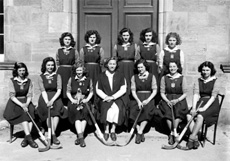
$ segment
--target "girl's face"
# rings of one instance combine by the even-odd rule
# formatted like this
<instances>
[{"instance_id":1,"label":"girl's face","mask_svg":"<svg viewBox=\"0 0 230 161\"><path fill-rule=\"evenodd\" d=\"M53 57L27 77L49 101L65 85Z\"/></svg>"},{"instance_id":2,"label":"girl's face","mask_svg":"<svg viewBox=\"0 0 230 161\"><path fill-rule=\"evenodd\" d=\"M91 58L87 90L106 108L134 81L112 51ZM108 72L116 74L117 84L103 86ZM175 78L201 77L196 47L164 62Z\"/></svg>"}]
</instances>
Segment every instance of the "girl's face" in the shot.
<instances>
[{"instance_id":1,"label":"girl's face","mask_svg":"<svg viewBox=\"0 0 230 161\"><path fill-rule=\"evenodd\" d=\"M177 41L175 37L170 37L168 41L169 47L169 48L174 49L172 48L176 47L176 45Z\"/></svg>"},{"instance_id":2,"label":"girl's face","mask_svg":"<svg viewBox=\"0 0 230 161\"><path fill-rule=\"evenodd\" d=\"M52 61L48 61L46 64L46 70L48 73L52 73L54 69L54 62Z\"/></svg>"},{"instance_id":3,"label":"girl's face","mask_svg":"<svg viewBox=\"0 0 230 161\"><path fill-rule=\"evenodd\" d=\"M94 33L92 36L91 34L89 38L88 39L90 44L93 45L95 44L96 40L96 35Z\"/></svg>"},{"instance_id":4,"label":"girl's face","mask_svg":"<svg viewBox=\"0 0 230 161\"><path fill-rule=\"evenodd\" d=\"M21 69L20 67L17 71L18 75L20 78L24 78L25 76L26 70L23 66Z\"/></svg>"},{"instance_id":5,"label":"girl's face","mask_svg":"<svg viewBox=\"0 0 230 161\"><path fill-rule=\"evenodd\" d=\"M117 64L116 60L110 60L108 63L108 70L112 72L114 72L116 70Z\"/></svg>"},{"instance_id":6,"label":"girl's face","mask_svg":"<svg viewBox=\"0 0 230 161\"><path fill-rule=\"evenodd\" d=\"M83 67L80 67L76 68L76 74L80 79L83 75Z\"/></svg>"},{"instance_id":7,"label":"girl's face","mask_svg":"<svg viewBox=\"0 0 230 161\"><path fill-rule=\"evenodd\" d=\"M71 42L71 38L68 36L67 36L63 38L64 45L67 47L69 47Z\"/></svg>"},{"instance_id":8,"label":"girl's face","mask_svg":"<svg viewBox=\"0 0 230 161\"><path fill-rule=\"evenodd\" d=\"M137 67L139 74L144 74L142 73L146 72L146 68L143 63L141 63L137 65Z\"/></svg>"},{"instance_id":9,"label":"girl's face","mask_svg":"<svg viewBox=\"0 0 230 161\"><path fill-rule=\"evenodd\" d=\"M122 37L125 43L127 43L129 41L130 37L130 36L129 32L124 32L123 34L122 32Z\"/></svg>"},{"instance_id":10,"label":"girl's face","mask_svg":"<svg viewBox=\"0 0 230 161\"><path fill-rule=\"evenodd\" d=\"M169 70L171 75L172 73L172 75L176 73L177 73L178 68L176 63L175 62L171 62L169 65Z\"/></svg>"},{"instance_id":11,"label":"girl's face","mask_svg":"<svg viewBox=\"0 0 230 161\"><path fill-rule=\"evenodd\" d=\"M147 43L151 42L152 38L152 32L146 32L145 35L145 40Z\"/></svg>"},{"instance_id":12,"label":"girl's face","mask_svg":"<svg viewBox=\"0 0 230 161\"><path fill-rule=\"evenodd\" d=\"M202 68L202 70L201 74L204 79L206 79L210 77L211 75L211 69L209 67L205 66Z\"/></svg>"}]
</instances>

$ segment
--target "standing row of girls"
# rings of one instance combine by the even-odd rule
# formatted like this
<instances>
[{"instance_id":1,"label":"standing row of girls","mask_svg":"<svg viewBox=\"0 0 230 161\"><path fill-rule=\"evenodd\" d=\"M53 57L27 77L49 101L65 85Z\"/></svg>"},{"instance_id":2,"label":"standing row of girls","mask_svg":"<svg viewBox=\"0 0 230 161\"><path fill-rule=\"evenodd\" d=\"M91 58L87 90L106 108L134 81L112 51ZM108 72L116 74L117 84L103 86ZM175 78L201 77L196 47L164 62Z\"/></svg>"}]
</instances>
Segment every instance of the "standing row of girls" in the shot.
<instances>
[{"instance_id":1,"label":"standing row of girls","mask_svg":"<svg viewBox=\"0 0 230 161\"><path fill-rule=\"evenodd\" d=\"M145 141L144 130L149 121L156 115L162 116L166 121L171 132L169 135L169 144L173 144L177 135L177 128L180 122L186 118L190 118L189 111L186 100L186 81L181 72L184 61L184 55L182 51L176 47L181 43L179 35L175 33L171 33L167 35L166 40L167 47L157 57L159 49L157 42L155 33L150 29L146 29L141 32L141 38L142 44L138 46L133 42L133 35L130 29L125 28L120 31L118 38L118 43L114 48L116 57L111 57L104 63L106 70L101 73L101 67L104 57L104 51L99 45L101 38L97 31L91 30L87 32L85 36L86 46L81 49L79 54L74 48L75 43L73 37L70 33L63 33L60 39L61 48L57 52L56 60L50 57L44 59L41 68L41 74L38 82L41 92L38 103L37 112L42 121L47 121L47 108L51 106L52 134L52 144L61 144L54 133L56 129L60 118L68 118L71 124L76 127L77 137L74 144L85 147L84 133L86 125L91 124L89 113L86 108L86 103L91 103L97 106L97 120L104 125L104 137L106 141L110 138L115 142L117 138L116 133L116 128L126 123L128 117L133 123L141 109L142 110L137 125L135 142L138 144ZM22 147L29 145L34 148L38 147L30 135L31 127L31 122L25 112L30 112L34 117L34 107L31 102L32 94L31 90L32 84L28 77L28 71L25 63L16 63L13 73L13 77L10 82L10 99L7 104L4 116L11 124L15 124L22 123L26 135L21 144ZM196 123L191 124L191 134L189 138L188 147L192 149L198 148L197 135L204 119L212 118L213 114L219 110L218 103L216 96L218 93L218 86L216 85L215 70L212 62L203 62L199 68L201 76L195 86L193 106L190 114L194 115L199 94L205 101L199 112ZM159 86L159 76L161 79L160 88L160 92L162 99L159 104L159 110L155 104L155 99ZM172 115L171 108L174 108L176 126L172 130ZM56 62L59 66L56 74ZM158 76L159 69L163 73ZM81 100L78 98L80 92ZM83 103L79 106L80 101Z\"/></svg>"}]
</instances>

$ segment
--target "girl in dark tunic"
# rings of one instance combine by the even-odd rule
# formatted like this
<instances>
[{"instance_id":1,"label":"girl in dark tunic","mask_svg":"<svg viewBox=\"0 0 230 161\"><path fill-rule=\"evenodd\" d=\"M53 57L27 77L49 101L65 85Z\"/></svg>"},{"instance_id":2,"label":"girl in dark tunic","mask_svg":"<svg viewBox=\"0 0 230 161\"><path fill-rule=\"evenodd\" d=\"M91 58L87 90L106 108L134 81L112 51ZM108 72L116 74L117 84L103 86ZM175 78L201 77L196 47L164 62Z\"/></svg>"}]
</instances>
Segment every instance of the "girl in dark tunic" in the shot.
<instances>
[{"instance_id":1,"label":"girl in dark tunic","mask_svg":"<svg viewBox=\"0 0 230 161\"><path fill-rule=\"evenodd\" d=\"M115 132L117 126L120 126L124 124L126 115L126 106L127 100L124 96L127 90L127 87L125 78L123 74L118 72L116 69L117 69L117 59L114 57L108 59L105 65L107 69L106 71L100 74L98 81L96 85L96 92L100 99L99 104L99 111L100 115L99 119L101 124L102 123L105 127L104 139L107 141L109 137L109 133L112 140L115 141L117 140ZM109 130L109 127L111 123L111 130Z\"/></svg>"},{"instance_id":2,"label":"girl in dark tunic","mask_svg":"<svg viewBox=\"0 0 230 161\"><path fill-rule=\"evenodd\" d=\"M131 84L130 80L134 73L134 61L139 59L139 57L137 54L137 43L136 45L133 41L133 32L128 28L123 28L119 33L117 40L117 44L114 47L114 56L118 57L118 66L119 66L118 70L122 73L123 73L127 81L127 85L128 89L127 93L129 96L130 92L130 84Z\"/></svg>"},{"instance_id":3,"label":"girl in dark tunic","mask_svg":"<svg viewBox=\"0 0 230 161\"><path fill-rule=\"evenodd\" d=\"M38 109L37 107L38 114L42 122L46 121L48 117L48 107L52 108L51 109L51 116L52 136L52 143L55 144L60 144L60 142L57 138L55 134L55 131L59 122L60 117L62 118L66 118L67 116L67 112L64 106L60 97L62 86L62 80L60 75L55 73L56 69L56 66L55 61L52 57L48 57L44 59L41 67L41 71L42 73L39 78L38 81L39 88L41 92L41 94L38 101Z\"/></svg>"},{"instance_id":4,"label":"girl in dark tunic","mask_svg":"<svg viewBox=\"0 0 230 161\"><path fill-rule=\"evenodd\" d=\"M203 102L201 106L202 107L198 110L198 114L196 117L196 122L191 122L190 127L191 135L189 136L189 140L187 144L188 149L197 149L199 146L198 137L197 135L203 124L204 119L206 123L209 124L213 123L214 119L215 121L217 116L216 114L219 113L220 108L218 98L217 96L219 92L219 84L217 79L215 76L216 71L214 67L213 63L212 63L208 61L204 61L198 68L198 72L202 73L201 74L201 77L197 79L197 80L194 85L193 96L193 105L189 115L187 115L187 119L190 120L191 116L196 114L196 109L202 100Z\"/></svg>"},{"instance_id":5,"label":"girl in dark tunic","mask_svg":"<svg viewBox=\"0 0 230 161\"><path fill-rule=\"evenodd\" d=\"M182 50L178 48L178 45L181 45L182 41L180 35L174 32L170 32L166 37L165 44L166 42L167 47L162 50L159 55L158 62L159 69L161 72L161 77L166 74L167 74L167 67L169 63L169 62L174 61L181 66L182 70L184 67L184 54Z\"/></svg>"},{"instance_id":6,"label":"girl in dark tunic","mask_svg":"<svg viewBox=\"0 0 230 161\"><path fill-rule=\"evenodd\" d=\"M160 89L162 100L159 104L159 107L166 120L168 126L171 131L170 136L169 134L168 142L171 146L175 141L175 137L179 136L178 135L177 132L177 128L179 124L182 120L186 120L186 115L188 112L188 108L186 99L187 93L186 81L185 77L180 74L181 70L180 65L176 62L170 62L168 67L169 73L162 77L161 81L161 85ZM170 108L173 108L175 121L175 127L172 128L172 112Z\"/></svg>"},{"instance_id":7,"label":"girl in dark tunic","mask_svg":"<svg viewBox=\"0 0 230 161\"><path fill-rule=\"evenodd\" d=\"M73 66L73 74L69 80L67 86L67 97L69 98L68 109L68 115L70 123L75 125L76 130L78 134L78 138L75 140L75 144L78 145L80 144L81 148L86 146L84 139L84 133L87 123L91 123L90 118L89 112L85 106L85 104L89 102L93 95L93 90L92 81L93 80L88 77L86 77L85 68L83 64L84 63L79 62ZM79 105L80 102L83 103Z\"/></svg>"},{"instance_id":8,"label":"girl in dark tunic","mask_svg":"<svg viewBox=\"0 0 230 161\"><path fill-rule=\"evenodd\" d=\"M140 116L137 123L137 132L135 144L139 144L145 140L143 132L148 122L152 119L154 112L156 109L155 105L154 98L157 92L157 85L155 77L153 74L148 72L148 67L149 67L147 63L144 59L139 59L135 64L136 69L138 70L138 74L136 74L132 77L131 82L131 90L134 100L131 101L130 112L130 119L134 122L141 108L143 108Z\"/></svg>"},{"instance_id":9,"label":"girl in dark tunic","mask_svg":"<svg viewBox=\"0 0 230 161\"><path fill-rule=\"evenodd\" d=\"M78 60L79 59L79 55L76 49L74 49L74 47L76 43L71 33L67 32L64 32L59 39L60 44L61 48L59 49L58 50L56 56L56 62L58 67L57 74L60 74L62 81L62 91L61 95L62 101L65 106L67 106L68 100L67 96L66 95L66 89L68 81L71 75L72 67Z\"/></svg>"},{"instance_id":10,"label":"girl in dark tunic","mask_svg":"<svg viewBox=\"0 0 230 161\"><path fill-rule=\"evenodd\" d=\"M9 92L10 98L7 103L3 116L11 125L15 125L21 123L24 131L25 133L25 137L22 142L20 146L25 147L29 144L32 148L37 148L38 146L36 142L35 143L31 136L32 123L29 117L26 112L29 112L33 119L35 118L34 114L35 108L31 101L32 99L32 89L33 87L32 82L28 77L28 73L29 75L26 65L23 63L15 63L14 68L12 73L13 77L13 78L10 79L9 84Z\"/></svg>"}]
</instances>

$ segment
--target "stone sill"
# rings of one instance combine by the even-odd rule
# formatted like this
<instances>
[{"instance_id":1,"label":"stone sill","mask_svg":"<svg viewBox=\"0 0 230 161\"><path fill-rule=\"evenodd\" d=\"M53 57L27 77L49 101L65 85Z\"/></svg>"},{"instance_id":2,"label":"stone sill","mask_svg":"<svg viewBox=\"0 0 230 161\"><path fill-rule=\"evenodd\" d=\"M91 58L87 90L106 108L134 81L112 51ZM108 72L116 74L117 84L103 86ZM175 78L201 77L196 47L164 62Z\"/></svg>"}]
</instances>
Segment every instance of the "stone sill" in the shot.
<instances>
[{"instance_id":1,"label":"stone sill","mask_svg":"<svg viewBox=\"0 0 230 161\"><path fill-rule=\"evenodd\" d=\"M225 73L230 73L230 64L221 64L220 67L221 70Z\"/></svg>"},{"instance_id":2,"label":"stone sill","mask_svg":"<svg viewBox=\"0 0 230 161\"><path fill-rule=\"evenodd\" d=\"M11 61L8 61L4 62L0 62L0 70L13 70L15 62Z\"/></svg>"}]
</instances>

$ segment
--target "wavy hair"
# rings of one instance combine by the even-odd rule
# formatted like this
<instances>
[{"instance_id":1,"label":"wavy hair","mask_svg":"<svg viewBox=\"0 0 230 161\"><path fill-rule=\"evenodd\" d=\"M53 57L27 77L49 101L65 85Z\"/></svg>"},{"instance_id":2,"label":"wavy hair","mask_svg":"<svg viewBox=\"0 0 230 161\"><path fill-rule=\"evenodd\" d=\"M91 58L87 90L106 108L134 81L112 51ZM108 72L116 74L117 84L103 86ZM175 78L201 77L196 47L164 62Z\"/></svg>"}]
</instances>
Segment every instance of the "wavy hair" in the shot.
<instances>
[{"instance_id":1,"label":"wavy hair","mask_svg":"<svg viewBox=\"0 0 230 161\"><path fill-rule=\"evenodd\" d=\"M27 77L29 75L27 67L23 62L15 62L14 67L12 71L12 73L13 77L17 77L18 75L18 69L23 68L25 68L25 77Z\"/></svg>"},{"instance_id":2,"label":"wavy hair","mask_svg":"<svg viewBox=\"0 0 230 161\"><path fill-rule=\"evenodd\" d=\"M145 34L151 32L152 33L152 37L151 41L155 43L158 43L158 37L156 33L153 29L149 28L145 28L147 29L142 30L140 34L140 39L143 43L144 42L146 41L145 36Z\"/></svg>"},{"instance_id":3,"label":"wavy hair","mask_svg":"<svg viewBox=\"0 0 230 161\"><path fill-rule=\"evenodd\" d=\"M89 38L90 36L95 34L96 38L95 44L100 44L101 42L101 37L97 30L90 30L88 31L87 31L84 37L85 42L88 43L89 43Z\"/></svg>"},{"instance_id":4,"label":"wavy hair","mask_svg":"<svg viewBox=\"0 0 230 161\"><path fill-rule=\"evenodd\" d=\"M182 43L181 37L179 36L180 35L175 32L171 32L169 33L168 33L165 40L165 44L169 45L169 42L168 42L171 37L174 37L176 40L176 45L181 45Z\"/></svg>"},{"instance_id":5,"label":"wavy hair","mask_svg":"<svg viewBox=\"0 0 230 161\"><path fill-rule=\"evenodd\" d=\"M128 42L132 44L133 42L133 38L134 36L132 31L128 28L123 28L119 33L117 40L118 45L122 45L124 41L122 35L123 33L128 32L130 34L130 38L129 38Z\"/></svg>"},{"instance_id":6,"label":"wavy hair","mask_svg":"<svg viewBox=\"0 0 230 161\"><path fill-rule=\"evenodd\" d=\"M63 32L65 33L62 33L61 38L60 36L59 41L61 46L65 46L64 42L64 38L66 37L70 37L71 41L70 46L73 47L75 46L76 42L75 42L73 37L71 33L67 32Z\"/></svg>"},{"instance_id":7,"label":"wavy hair","mask_svg":"<svg viewBox=\"0 0 230 161\"><path fill-rule=\"evenodd\" d=\"M55 58L50 57L46 57L45 60L44 58L41 66L41 72L44 74L46 71L46 66L47 62L51 61L54 62L54 67L53 72L57 71L56 70L56 63L54 59Z\"/></svg>"},{"instance_id":8,"label":"wavy hair","mask_svg":"<svg viewBox=\"0 0 230 161\"><path fill-rule=\"evenodd\" d=\"M211 74L209 75L214 76L216 74L216 70L213 63L209 61L207 61L203 62L203 63L199 65L198 69L198 73L199 71L202 75L202 69L203 67L207 67L211 69Z\"/></svg>"}]
</instances>

